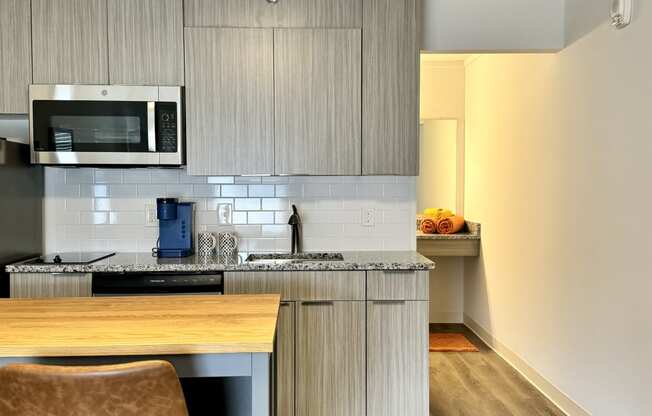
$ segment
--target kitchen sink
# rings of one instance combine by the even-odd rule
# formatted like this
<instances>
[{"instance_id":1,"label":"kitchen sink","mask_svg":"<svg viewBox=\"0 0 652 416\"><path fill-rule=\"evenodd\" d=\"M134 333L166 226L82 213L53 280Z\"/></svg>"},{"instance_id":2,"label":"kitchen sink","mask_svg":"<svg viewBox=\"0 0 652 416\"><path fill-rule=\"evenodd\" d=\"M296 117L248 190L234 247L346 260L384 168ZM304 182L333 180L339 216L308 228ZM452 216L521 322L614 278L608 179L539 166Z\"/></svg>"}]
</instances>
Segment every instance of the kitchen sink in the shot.
<instances>
[{"instance_id":1,"label":"kitchen sink","mask_svg":"<svg viewBox=\"0 0 652 416\"><path fill-rule=\"evenodd\" d=\"M342 253L300 253L296 254L282 253L274 253L270 254L251 254L246 258L246 262L261 264L281 264L305 262L336 261L343 261L344 259Z\"/></svg>"}]
</instances>

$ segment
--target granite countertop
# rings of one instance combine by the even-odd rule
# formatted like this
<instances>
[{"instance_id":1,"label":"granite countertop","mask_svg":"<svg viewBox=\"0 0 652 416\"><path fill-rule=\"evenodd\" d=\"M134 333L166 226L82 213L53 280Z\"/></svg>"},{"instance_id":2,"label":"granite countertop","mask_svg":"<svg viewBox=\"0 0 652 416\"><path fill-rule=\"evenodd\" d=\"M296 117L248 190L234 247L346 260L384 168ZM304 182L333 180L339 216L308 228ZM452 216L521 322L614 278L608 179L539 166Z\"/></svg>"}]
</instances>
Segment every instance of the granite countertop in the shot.
<instances>
[{"instance_id":1,"label":"granite countertop","mask_svg":"<svg viewBox=\"0 0 652 416\"><path fill-rule=\"evenodd\" d=\"M454 234L425 234L421 231L417 231L417 239L426 240L481 240L481 228L480 224L475 222L467 221L466 224L466 231Z\"/></svg>"},{"instance_id":2,"label":"granite countertop","mask_svg":"<svg viewBox=\"0 0 652 416\"><path fill-rule=\"evenodd\" d=\"M319 259L311 261L302 260L283 263L275 263L271 262L255 263L244 262L247 253L242 253L236 258L227 259L221 256L207 258L198 256L170 259L153 257L151 253L118 253L111 257L89 264L33 264L17 263L6 267L6 271L10 273L82 273L105 272L181 272L196 271L200 272L209 271L310 271L365 270L429 270L435 267L434 263L415 251L362 251L358 252L343 252L343 260L337 261Z\"/></svg>"}]
</instances>

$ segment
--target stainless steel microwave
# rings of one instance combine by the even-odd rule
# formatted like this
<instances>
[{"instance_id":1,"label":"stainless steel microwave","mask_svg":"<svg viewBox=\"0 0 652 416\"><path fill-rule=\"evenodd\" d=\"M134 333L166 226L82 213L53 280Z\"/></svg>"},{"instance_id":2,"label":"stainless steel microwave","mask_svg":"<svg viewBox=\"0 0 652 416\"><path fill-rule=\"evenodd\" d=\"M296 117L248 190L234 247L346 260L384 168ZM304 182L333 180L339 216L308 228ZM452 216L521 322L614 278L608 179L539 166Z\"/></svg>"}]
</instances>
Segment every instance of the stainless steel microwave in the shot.
<instances>
[{"instance_id":1,"label":"stainless steel microwave","mask_svg":"<svg viewBox=\"0 0 652 416\"><path fill-rule=\"evenodd\" d=\"M182 166L185 162L183 140L183 87L96 85L30 85L29 91L30 107L30 143L32 163L50 165L122 165L145 166Z\"/></svg>"}]
</instances>

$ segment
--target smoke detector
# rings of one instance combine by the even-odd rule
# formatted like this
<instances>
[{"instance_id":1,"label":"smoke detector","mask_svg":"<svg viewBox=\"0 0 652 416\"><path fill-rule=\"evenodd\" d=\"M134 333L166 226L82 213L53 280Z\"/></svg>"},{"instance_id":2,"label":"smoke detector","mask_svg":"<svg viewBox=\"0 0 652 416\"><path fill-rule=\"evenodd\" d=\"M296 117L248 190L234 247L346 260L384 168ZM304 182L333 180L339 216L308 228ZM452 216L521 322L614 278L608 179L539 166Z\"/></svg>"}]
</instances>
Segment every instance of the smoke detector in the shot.
<instances>
[{"instance_id":1,"label":"smoke detector","mask_svg":"<svg viewBox=\"0 0 652 416\"><path fill-rule=\"evenodd\" d=\"M611 22L614 27L618 29L622 29L630 24L632 15L632 0L612 0L611 11Z\"/></svg>"}]
</instances>

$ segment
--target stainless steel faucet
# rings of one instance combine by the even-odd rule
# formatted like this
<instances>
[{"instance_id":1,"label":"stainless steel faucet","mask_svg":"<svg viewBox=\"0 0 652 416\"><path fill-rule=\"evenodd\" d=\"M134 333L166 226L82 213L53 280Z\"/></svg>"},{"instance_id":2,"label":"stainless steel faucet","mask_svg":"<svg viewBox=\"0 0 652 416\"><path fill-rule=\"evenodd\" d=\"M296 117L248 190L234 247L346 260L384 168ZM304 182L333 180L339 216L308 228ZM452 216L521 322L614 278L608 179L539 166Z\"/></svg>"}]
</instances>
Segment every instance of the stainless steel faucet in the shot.
<instances>
[{"instance_id":1,"label":"stainless steel faucet","mask_svg":"<svg viewBox=\"0 0 652 416\"><path fill-rule=\"evenodd\" d=\"M293 212L289 219L288 224L292 227L291 248L291 253L293 254L302 253L301 234L301 229L300 231L301 223L301 219L298 212L296 205L293 204L292 207Z\"/></svg>"}]
</instances>

